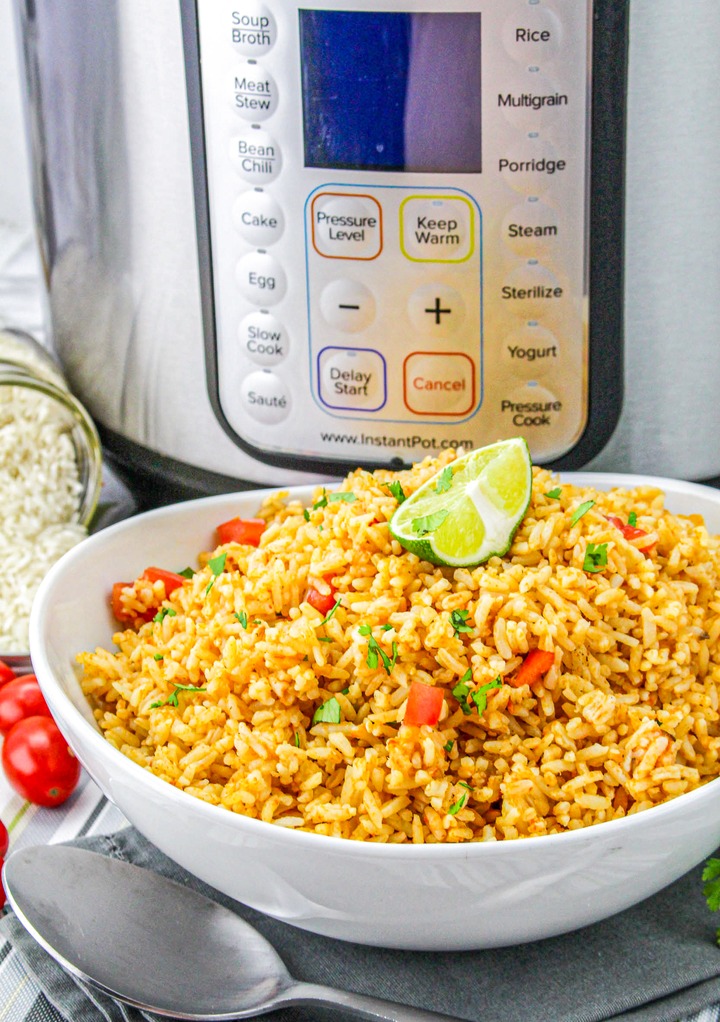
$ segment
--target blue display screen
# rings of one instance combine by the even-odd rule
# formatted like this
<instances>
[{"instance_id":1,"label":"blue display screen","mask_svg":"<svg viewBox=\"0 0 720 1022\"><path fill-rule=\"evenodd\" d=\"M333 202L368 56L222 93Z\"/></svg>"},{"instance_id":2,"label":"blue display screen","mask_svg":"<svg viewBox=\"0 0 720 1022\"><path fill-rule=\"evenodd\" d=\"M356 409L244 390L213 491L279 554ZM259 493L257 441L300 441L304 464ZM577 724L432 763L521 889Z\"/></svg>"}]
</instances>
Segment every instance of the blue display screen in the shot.
<instances>
[{"instance_id":1,"label":"blue display screen","mask_svg":"<svg viewBox=\"0 0 720 1022\"><path fill-rule=\"evenodd\" d=\"M481 123L481 13L420 13L299 10L300 28L305 166L312 167L361 170L448 173L479 173L482 168Z\"/></svg>"}]
</instances>

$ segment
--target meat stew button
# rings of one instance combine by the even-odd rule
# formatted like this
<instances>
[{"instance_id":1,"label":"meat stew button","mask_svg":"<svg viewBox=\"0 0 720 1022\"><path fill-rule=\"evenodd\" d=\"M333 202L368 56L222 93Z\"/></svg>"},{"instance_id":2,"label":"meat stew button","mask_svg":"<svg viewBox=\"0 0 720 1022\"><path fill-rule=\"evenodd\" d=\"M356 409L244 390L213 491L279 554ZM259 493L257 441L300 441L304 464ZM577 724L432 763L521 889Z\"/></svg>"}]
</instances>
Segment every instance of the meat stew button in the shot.
<instances>
[{"instance_id":1,"label":"meat stew button","mask_svg":"<svg viewBox=\"0 0 720 1022\"><path fill-rule=\"evenodd\" d=\"M405 360L403 369L405 403L408 409L417 414L444 417L467 415L475 406L476 384L476 365L468 355L461 353L420 352L409 355Z\"/></svg>"}]
</instances>

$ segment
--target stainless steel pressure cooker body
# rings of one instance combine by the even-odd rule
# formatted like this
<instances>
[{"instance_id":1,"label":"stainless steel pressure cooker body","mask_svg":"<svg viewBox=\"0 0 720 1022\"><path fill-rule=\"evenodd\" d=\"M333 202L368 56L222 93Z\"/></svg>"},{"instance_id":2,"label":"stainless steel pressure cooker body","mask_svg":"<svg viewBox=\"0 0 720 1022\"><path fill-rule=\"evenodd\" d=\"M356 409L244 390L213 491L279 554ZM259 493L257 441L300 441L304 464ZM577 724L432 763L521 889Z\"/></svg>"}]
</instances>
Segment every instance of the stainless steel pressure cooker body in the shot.
<instances>
[{"instance_id":1,"label":"stainless steel pressure cooker body","mask_svg":"<svg viewBox=\"0 0 720 1022\"><path fill-rule=\"evenodd\" d=\"M183 0L15 0L24 67L36 205L53 341L72 387L90 409L115 462L181 489L200 492L337 475L357 465L396 467L453 445L474 446L521 433L539 463L708 478L720 475L718 324L720 320L720 192L717 187L720 6L712 0L541 0Z\"/></svg>"}]
</instances>

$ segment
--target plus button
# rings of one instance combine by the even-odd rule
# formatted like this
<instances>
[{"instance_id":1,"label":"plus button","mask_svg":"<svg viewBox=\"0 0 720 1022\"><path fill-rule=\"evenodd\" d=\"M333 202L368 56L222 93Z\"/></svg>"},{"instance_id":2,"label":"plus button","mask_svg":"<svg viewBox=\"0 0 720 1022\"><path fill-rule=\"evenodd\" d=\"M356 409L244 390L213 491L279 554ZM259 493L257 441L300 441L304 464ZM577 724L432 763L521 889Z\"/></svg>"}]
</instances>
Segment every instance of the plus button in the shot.
<instances>
[{"instance_id":1,"label":"plus button","mask_svg":"<svg viewBox=\"0 0 720 1022\"><path fill-rule=\"evenodd\" d=\"M434 307L430 308L425 308L424 312L427 314L432 314L435 318L435 323L439 325L442 321L441 317L445 314L451 314L451 309L441 307L441 301L439 297L435 297Z\"/></svg>"}]
</instances>

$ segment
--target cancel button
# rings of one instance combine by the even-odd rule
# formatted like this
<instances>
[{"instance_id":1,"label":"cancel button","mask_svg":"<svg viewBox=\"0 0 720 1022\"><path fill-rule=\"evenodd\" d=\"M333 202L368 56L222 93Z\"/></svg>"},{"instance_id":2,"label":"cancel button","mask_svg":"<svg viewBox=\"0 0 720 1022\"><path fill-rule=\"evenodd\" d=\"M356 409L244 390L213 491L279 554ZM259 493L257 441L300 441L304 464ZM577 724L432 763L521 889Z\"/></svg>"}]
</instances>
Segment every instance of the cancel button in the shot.
<instances>
[{"instance_id":1,"label":"cancel button","mask_svg":"<svg viewBox=\"0 0 720 1022\"><path fill-rule=\"evenodd\" d=\"M444 353L418 352L410 355L405 359L403 371L405 407L416 414L447 417L467 415L475 405L476 383L476 365L470 357L462 353Z\"/></svg>"}]
</instances>

